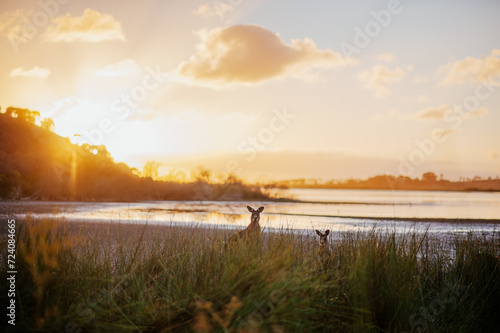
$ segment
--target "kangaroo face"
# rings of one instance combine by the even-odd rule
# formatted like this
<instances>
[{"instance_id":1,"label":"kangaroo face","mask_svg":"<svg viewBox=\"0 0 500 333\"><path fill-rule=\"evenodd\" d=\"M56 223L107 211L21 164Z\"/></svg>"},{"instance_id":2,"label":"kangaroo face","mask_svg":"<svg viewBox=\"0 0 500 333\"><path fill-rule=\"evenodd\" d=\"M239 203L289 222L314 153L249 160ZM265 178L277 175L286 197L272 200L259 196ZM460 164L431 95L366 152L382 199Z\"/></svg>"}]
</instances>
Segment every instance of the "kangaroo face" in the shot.
<instances>
[{"instance_id":1,"label":"kangaroo face","mask_svg":"<svg viewBox=\"0 0 500 333\"><path fill-rule=\"evenodd\" d=\"M247 206L247 209L252 213L251 216L251 222L254 223L259 223L260 219L260 214L264 209L264 207L260 207L259 209L255 210L249 206Z\"/></svg>"},{"instance_id":2,"label":"kangaroo face","mask_svg":"<svg viewBox=\"0 0 500 333\"><path fill-rule=\"evenodd\" d=\"M326 230L324 234L317 230L315 230L315 231L319 237L319 243L320 247L327 247L328 245L328 237L330 230Z\"/></svg>"}]
</instances>

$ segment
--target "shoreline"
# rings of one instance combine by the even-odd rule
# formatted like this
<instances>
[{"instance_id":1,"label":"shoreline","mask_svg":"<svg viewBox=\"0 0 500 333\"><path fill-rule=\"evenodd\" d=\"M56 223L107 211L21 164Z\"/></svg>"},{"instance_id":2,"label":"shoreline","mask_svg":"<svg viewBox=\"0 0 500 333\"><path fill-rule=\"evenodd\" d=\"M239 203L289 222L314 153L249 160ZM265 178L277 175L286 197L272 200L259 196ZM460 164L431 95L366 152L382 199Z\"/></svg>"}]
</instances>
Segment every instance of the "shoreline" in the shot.
<instances>
[{"instance_id":1,"label":"shoreline","mask_svg":"<svg viewBox=\"0 0 500 333\"><path fill-rule=\"evenodd\" d=\"M108 233L112 230L130 231L132 236L143 230L150 232L155 231L167 232L170 230L191 234L195 232L206 236L211 236L216 235L225 239L246 227L239 225L205 224L202 222L167 222L169 223L154 221L116 221L104 219L97 219L93 220L74 218L69 219L65 217L60 218L32 216L33 220L43 220L50 219L56 222L59 226L72 233L77 233L82 230L92 233ZM276 228L261 226L263 238L281 232L290 233L300 237L305 237L315 239L314 228L288 228L284 226ZM342 235L354 232L358 232L369 233L373 231L384 233L390 231L386 227L374 225L365 230L337 230L330 228L334 239L340 239ZM407 229L399 231L391 230L397 233L420 232L426 228L426 226L421 226L422 230L416 230ZM7 234L7 224L0 225L0 235ZM26 217L15 217L17 224L22 224L26 223ZM456 225L456 222L441 221L441 223L448 223ZM440 236L435 234L439 238L449 233L443 232ZM476 222L474 223L492 224L492 223ZM435 233L430 232L429 237ZM476 231L480 233L483 231Z\"/></svg>"},{"instance_id":2,"label":"shoreline","mask_svg":"<svg viewBox=\"0 0 500 333\"><path fill-rule=\"evenodd\" d=\"M416 223L429 223L452 224L500 224L500 219L495 219L449 218L408 217L382 217L360 216L341 215L313 214L288 213L285 215L316 218L339 218L364 221L369 222L387 222ZM8 214L4 212L0 211L0 219L8 219L12 217L25 219L28 215L37 219L50 218L67 221L71 223L99 223L122 224L154 225L187 227L194 228L199 225L204 225L204 221L194 221L188 222L172 221L132 220L93 219L81 218L69 218L64 216L60 217L54 216L40 216L45 213L28 212L30 213L12 213ZM236 230L245 226L239 225L208 223L205 225L220 229ZM268 213L268 215L283 215L278 213ZM48 212L48 214L54 214L54 212ZM268 227L272 229L282 229L280 228L274 228ZM308 230L299 228L298 230Z\"/></svg>"}]
</instances>

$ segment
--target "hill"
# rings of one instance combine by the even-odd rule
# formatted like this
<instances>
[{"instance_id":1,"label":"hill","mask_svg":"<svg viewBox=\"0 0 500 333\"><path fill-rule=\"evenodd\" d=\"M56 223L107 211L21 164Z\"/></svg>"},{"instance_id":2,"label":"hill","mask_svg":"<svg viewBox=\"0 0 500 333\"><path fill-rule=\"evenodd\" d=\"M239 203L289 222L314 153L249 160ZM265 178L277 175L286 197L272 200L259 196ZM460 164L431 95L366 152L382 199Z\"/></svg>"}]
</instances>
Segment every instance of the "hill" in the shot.
<instances>
[{"instance_id":1,"label":"hill","mask_svg":"<svg viewBox=\"0 0 500 333\"><path fill-rule=\"evenodd\" d=\"M8 108L6 113L0 113L0 199L58 200L109 201L160 200L254 200L267 198L258 188L245 185L235 178L229 178L224 184L211 184L201 181L189 183L180 183L156 181L148 177L141 177L124 163L116 163L104 146L94 146L87 144L77 145L70 142L69 138L64 138L52 132L53 123L50 119L42 121L42 128L34 124L38 113L24 109Z\"/></svg>"}]
</instances>

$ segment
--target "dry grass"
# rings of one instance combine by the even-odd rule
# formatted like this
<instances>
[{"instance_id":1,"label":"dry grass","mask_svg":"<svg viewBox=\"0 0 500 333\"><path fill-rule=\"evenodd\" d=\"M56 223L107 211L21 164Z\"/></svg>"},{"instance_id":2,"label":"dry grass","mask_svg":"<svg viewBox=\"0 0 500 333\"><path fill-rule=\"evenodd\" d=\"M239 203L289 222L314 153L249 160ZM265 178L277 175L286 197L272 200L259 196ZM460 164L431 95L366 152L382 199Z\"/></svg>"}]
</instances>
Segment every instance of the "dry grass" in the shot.
<instances>
[{"instance_id":1,"label":"dry grass","mask_svg":"<svg viewBox=\"0 0 500 333\"><path fill-rule=\"evenodd\" d=\"M88 226L67 230L53 221L29 219L18 227L17 268L18 331L94 332L140 331L155 332L294 332L437 331L496 331L500 326L498 315L500 295L500 233L490 236L475 234L445 242L410 232L402 235L373 231L348 233L332 245L333 256L326 267L317 268L316 237L304 237L287 230L265 234L260 242L241 243L224 251L222 244L229 234L227 230L161 227L130 225ZM2 255L5 259L7 247L2 239ZM2 273L7 270L2 260Z\"/></svg>"}]
</instances>

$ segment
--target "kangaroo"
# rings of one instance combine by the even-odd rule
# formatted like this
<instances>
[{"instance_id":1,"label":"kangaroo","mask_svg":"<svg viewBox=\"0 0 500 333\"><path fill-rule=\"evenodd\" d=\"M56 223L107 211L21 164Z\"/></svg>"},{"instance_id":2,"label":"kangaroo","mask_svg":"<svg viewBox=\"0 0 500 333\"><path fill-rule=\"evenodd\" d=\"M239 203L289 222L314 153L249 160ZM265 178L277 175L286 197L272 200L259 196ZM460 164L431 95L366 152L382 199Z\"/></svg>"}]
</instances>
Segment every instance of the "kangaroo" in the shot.
<instances>
[{"instance_id":1,"label":"kangaroo","mask_svg":"<svg viewBox=\"0 0 500 333\"><path fill-rule=\"evenodd\" d=\"M329 246L328 240L328 236L330 232L330 230L326 230L324 234L317 230L315 230L316 233L319 237L319 247L317 252L318 256L318 260L320 264L324 267L329 261L332 255Z\"/></svg>"},{"instance_id":2,"label":"kangaroo","mask_svg":"<svg viewBox=\"0 0 500 333\"><path fill-rule=\"evenodd\" d=\"M251 236L256 236L260 237L261 230L259 222L260 220L260 214L264 209L264 207L261 207L256 210L247 205L247 209L252 213L251 215L251 221L249 225L245 229L238 232L230 237L228 241L225 244L225 248L228 243L237 241L240 239L247 239Z\"/></svg>"}]
</instances>

